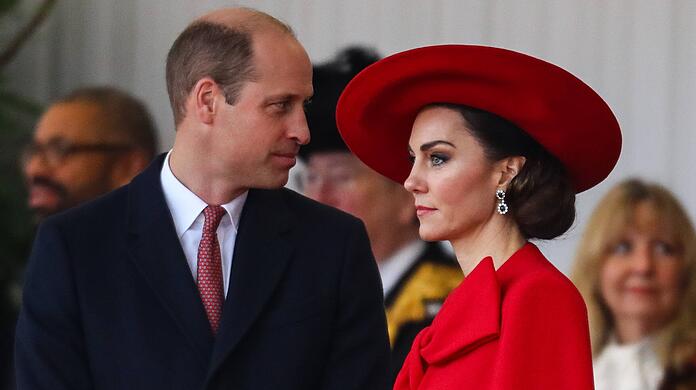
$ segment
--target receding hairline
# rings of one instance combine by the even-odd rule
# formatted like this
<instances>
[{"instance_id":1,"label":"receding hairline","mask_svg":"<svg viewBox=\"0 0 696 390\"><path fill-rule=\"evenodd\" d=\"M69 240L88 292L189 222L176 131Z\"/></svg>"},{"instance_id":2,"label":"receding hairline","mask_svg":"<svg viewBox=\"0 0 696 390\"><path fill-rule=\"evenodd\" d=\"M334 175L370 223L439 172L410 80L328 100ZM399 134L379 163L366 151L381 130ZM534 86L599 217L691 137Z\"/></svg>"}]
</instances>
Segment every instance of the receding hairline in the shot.
<instances>
[{"instance_id":1,"label":"receding hairline","mask_svg":"<svg viewBox=\"0 0 696 390\"><path fill-rule=\"evenodd\" d=\"M233 8L226 8L213 11L203 15L192 22L190 25L194 25L198 23L210 23L242 31L252 35L263 31L274 30L288 34L295 37L295 33L288 24L266 13L251 8L243 7L237 7Z\"/></svg>"}]
</instances>

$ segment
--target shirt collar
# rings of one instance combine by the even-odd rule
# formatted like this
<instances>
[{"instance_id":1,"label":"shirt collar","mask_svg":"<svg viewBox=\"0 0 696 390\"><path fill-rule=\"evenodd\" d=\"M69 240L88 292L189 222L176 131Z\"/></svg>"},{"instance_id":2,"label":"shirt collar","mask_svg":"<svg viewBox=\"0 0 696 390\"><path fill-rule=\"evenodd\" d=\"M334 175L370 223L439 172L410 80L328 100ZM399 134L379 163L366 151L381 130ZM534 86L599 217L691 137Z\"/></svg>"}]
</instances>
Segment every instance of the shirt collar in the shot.
<instances>
[{"instance_id":1,"label":"shirt collar","mask_svg":"<svg viewBox=\"0 0 696 390\"><path fill-rule=\"evenodd\" d=\"M171 149L167 154L163 165L160 177L165 199L173 219L177 235L180 239L183 235L192 225L207 205L207 203L200 198L176 178L171 169L169 163L171 153ZM232 226L236 233L238 228L242 210L249 191L245 192L228 203L221 205L226 211L232 222Z\"/></svg>"},{"instance_id":2,"label":"shirt collar","mask_svg":"<svg viewBox=\"0 0 696 390\"><path fill-rule=\"evenodd\" d=\"M618 342L618 339L613 332L609 337L607 343L602 351L604 354L605 350L607 354L614 354L618 356L622 355L624 356L637 355L644 355L653 353L656 347L655 338L651 336L644 336L642 339L632 343L626 343L622 344Z\"/></svg>"}]
</instances>

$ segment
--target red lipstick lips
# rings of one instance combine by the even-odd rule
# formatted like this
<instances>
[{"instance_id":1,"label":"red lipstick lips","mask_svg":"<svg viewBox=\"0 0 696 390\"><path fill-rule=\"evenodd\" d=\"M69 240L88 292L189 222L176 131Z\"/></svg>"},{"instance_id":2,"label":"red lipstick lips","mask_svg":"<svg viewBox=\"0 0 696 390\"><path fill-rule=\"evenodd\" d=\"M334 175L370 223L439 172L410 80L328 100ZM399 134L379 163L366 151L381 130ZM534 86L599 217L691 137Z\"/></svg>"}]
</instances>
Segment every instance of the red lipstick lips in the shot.
<instances>
[{"instance_id":1,"label":"red lipstick lips","mask_svg":"<svg viewBox=\"0 0 696 390\"><path fill-rule=\"evenodd\" d=\"M438 209L435 208L432 208L424 206L418 205L416 207L416 212L417 216L422 216L430 213Z\"/></svg>"}]
</instances>

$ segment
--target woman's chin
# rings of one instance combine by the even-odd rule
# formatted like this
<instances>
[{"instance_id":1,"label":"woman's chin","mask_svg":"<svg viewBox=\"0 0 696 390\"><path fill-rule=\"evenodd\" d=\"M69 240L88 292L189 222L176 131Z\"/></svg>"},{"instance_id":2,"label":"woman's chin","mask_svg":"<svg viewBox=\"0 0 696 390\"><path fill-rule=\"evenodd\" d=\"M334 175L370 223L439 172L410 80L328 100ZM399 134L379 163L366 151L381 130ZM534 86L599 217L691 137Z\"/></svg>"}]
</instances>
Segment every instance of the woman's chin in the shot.
<instances>
[{"instance_id":1,"label":"woman's chin","mask_svg":"<svg viewBox=\"0 0 696 390\"><path fill-rule=\"evenodd\" d=\"M428 228L422 225L419 229L419 234L422 240L427 241L443 241L449 239L443 233L443 232Z\"/></svg>"}]
</instances>

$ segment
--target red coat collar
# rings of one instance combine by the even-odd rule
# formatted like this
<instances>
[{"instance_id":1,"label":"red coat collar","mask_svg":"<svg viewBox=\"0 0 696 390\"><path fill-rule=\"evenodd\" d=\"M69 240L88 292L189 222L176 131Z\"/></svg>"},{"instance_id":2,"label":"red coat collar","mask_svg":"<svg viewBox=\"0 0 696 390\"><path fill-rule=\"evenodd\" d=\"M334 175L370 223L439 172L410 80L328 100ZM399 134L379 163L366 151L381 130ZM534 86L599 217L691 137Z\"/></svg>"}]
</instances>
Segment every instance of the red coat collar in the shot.
<instances>
[{"instance_id":1,"label":"red coat collar","mask_svg":"<svg viewBox=\"0 0 696 390\"><path fill-rule=\"evenodd\" d=\"M423 331L416 340L421 356L428 365L442 363L466 353L473 349L498 337L500 332L501 306L501 298L507 284L524 272L528 272L535 268L536 259L544 257L535 245L527 243L515 253L496 271L491 257L484 258L462 282L446 299L440 312L430 327Z\"/></svg>"}]
</instances>

